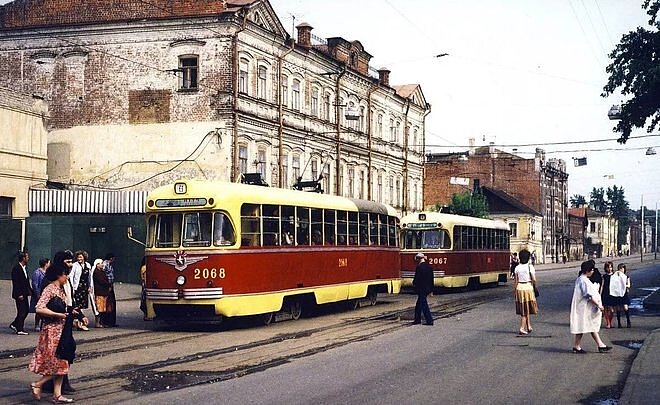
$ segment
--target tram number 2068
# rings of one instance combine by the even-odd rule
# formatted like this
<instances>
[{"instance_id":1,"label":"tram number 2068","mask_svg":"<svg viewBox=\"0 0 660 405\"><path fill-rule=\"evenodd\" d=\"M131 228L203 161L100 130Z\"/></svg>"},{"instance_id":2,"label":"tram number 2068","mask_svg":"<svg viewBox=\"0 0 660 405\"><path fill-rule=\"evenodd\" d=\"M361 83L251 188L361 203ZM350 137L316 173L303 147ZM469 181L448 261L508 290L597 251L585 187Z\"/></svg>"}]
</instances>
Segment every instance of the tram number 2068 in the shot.
<instances>
[{"instance_id":1,"label":"tram number 2068","mask_svg":"<svg viewBox=\"0 0 660 405\"><path fill-rule=\"evenodd\" d=\"M198 268L194 268L194 279L212 279L221 278L221 279L225 278L226 273L224 268L218 268L220 269L212 268L210 269L206 268L202 269Z\"/></svg>"}]
</instances>

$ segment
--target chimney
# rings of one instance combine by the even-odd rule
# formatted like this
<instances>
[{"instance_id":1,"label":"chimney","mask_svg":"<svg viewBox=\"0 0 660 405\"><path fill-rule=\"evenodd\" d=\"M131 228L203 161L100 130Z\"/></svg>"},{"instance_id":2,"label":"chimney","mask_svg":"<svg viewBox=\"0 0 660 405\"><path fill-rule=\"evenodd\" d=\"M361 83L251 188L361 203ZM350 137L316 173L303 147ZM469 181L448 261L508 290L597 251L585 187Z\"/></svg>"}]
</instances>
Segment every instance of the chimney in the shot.
<instances>
[{"instance_id":1,"label":"chimney","mask_svg":"<svg viewBox=\"0 0 660 405\"><path fill-rule=\"evenodd\" d=\"M494 142L489 142L489 154L491 154L491 155L495 153L495 151Z\"/></svg>"},{"instance_id":2,"label":"chimney","mask_svg":"<svg viewBox=\"0 0 660 405\"><path fill-rule=\"evenodd\" d=\"M474 155L475 151L475 138L471 137L472 138L468 138L468 147L469 145L468 154L470 155Z\"/></svg>"},{"instance_id":3,"label":"chimney","mask_svg":"<svg viewBox=\"0 0 660 405\"><path fill-rule=\"evenodd\" d=\"M381 67L378 71L379 75L379 84L390 87L389 86L389 76L391 71L385 67Z\"/></svg>"},{"instance_id":4,"label":"chimney","mask_svg":"<svg viewBox=\"0 0 660 405\"><path fill-rule=\"evenodd\" d=\"M313 28L312 26L304 22L296 26L297 32L297 41L299 45L305 48L311 48L311 32Z\"/></svg>"}]
</instances>

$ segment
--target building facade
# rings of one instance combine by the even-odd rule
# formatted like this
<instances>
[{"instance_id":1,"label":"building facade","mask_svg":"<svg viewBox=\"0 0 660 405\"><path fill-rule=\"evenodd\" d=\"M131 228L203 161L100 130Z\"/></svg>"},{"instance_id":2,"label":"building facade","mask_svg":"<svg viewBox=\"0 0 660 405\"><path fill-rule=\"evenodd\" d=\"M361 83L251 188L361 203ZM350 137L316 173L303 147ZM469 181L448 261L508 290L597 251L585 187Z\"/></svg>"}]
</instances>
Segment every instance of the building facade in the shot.
<instances>
[{"instance_id":1,"label":"building facade","mask_svg":"<svg viewBox=\"0 0 660 405\"><path fill-rule=\"evenodd\" d=\"M595 252L598 257L610 257L618 254L617 245L618 221L609 214L596 211L590 208L586 208L587 226L585 234L585 253L592 256Z\"/></svg>"},{"instance_id":2,"label":"building facade","mask_svg":"<svg viewBox=\"0 0 660 405\"><path fill-rule=\"evenodd\" d=\"M568 177L564 160L558 159L546 159L545 152L537 148L534 159L528 159L499 150L491 145L471 149L465 152L445 154L428 154L425 165L424 204L427 207L439 204L443 205L450 203L452 194L479 189L483 186L502 191L542 215L542 223L539 238L541 242L541 254L538 258L540 262L558 262L566 252L568 239L568 206L567 183Z\"/></svg>"},{"instance_id":3,"label":"building facade","mask_svg":"<svg viewBox=\"0 0 660 405\"><path fill-rule=\"evenodd\" d=\"M422 208L424 132L425 116L431 111L419 85L391 86L387 68L376 71L369 66L371 56L360 42L337 37L318 39L309 24L299 24L296 39L290 38L268 0L248 0L191 2L182 0L123 0L111 2L99 0L25 0L0 7L0 60L7 70L0 85L40 95L51 104L48 177L71 188L146 190L178 178L199 178L238 182L249 173L257 173L269 185L288 188L302 181L318 181L323 192L388 203L404 213Z\"/></svg>"},{"instance_id":4,"label":"building facade","mask_svg":"<svg viewBox=\"0 0 660 405\"><path fill-rule=\"evenodd\" d=\"M567 257L569 261L582 260L585 258L585 234L587 223L586 208L569 208L568 217L568 240Z\"/></svg>"}]
</instances>

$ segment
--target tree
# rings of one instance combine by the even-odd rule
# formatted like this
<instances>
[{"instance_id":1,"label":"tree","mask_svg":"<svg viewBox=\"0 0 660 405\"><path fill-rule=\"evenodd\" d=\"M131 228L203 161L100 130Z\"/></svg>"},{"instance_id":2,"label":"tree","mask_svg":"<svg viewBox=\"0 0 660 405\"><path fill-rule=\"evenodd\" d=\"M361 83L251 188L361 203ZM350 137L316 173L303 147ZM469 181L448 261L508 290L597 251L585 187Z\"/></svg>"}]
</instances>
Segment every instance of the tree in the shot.
<instances>
[{"instance_id":1,"label":"tree","mask_svg":"<svg viewBox=\"0 0 660 405\"><path fill-rule=\"evenodd\" d=\"M590 197L590 204L595 211L602 213L607 213L608 206L605 200L605 193L604 188L596 188L594 187L591 192Z\"/></svg>"},{"instance_id":2,"label":"tree","mask_svg":"<svg viewBox=\"0 0 660 405\"><path fill-rule=\"evenodd\" d=\"M452 214L469 216L481 218L486 218L489 214L485 197L480 193L473 193L469 191L464 192L460 194L453 193L452 197L452 202L442 211L447 211Z\"/></svg>"},{"instance_id":3,"label":"tree","mask_svg":"<svg viewBox=\"0 0 660 405\"><path fill-rule=\"evenodd\" d=\"M660 22L657 17L660 6L660 0L644 0L642 7L650 17L649 22L650 28L638 27L636 31L631 31L624 35L609 56L612 62L605 70L609 75L608 81L601 96L608 97L620 87L622 96L629 96L628 100L621 105L620 118L613 131L621 134L617 142L625 143L630 136L632 129L644 127L648 119L651 119L646 131L651 132L660 123L660 51Z\"/></svg>"},{"instance_id":4,"label":"tree","mask_svg":"<svg viewBox=\"0 0 660 405\"><path fill-rule=\"evenodd\" d=\"M626 201L623 187L617 187L615 184L611 189L609 186L606 192L608 210L612 217L618 221L617 245L617 249L620 249L621 245L625 243L630 222L630 212L629 203Z\"/></svg>"},{"instance_id":5,"label":"tree","mask_svg":"<svg viewBox=\"0 0 660 405\"><path fill-rule=\"evenodd\" d=\"M585 197L582 195L576 194L571 197L570 198L570 203L571 207L576 208L580 207L587 204Z\"/></svg>"}]
</instances>

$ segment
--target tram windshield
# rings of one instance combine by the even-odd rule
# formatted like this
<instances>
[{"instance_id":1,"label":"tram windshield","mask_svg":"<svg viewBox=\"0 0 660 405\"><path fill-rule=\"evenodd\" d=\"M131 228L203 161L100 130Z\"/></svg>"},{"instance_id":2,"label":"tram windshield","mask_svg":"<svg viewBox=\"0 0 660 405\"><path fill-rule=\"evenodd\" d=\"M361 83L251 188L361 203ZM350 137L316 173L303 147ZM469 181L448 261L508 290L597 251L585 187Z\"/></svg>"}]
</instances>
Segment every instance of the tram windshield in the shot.
<instances>
[{"instance_id":1,"label":"tram windshield","mask_svg":"<svg viewBox=\"0 0 660 405\"><path fill-rule=\"evenodd\" d=\"M437 229L433 230L407 230L404 234L404 249L449 249L451 246L451 241L449 233L443 229Z\"/></svg>"},{"instance_id":2,"label":"tram windshield","mask_svg":"<svg viewBox=\"0 0 660 405\"><path fill-rule=\"evenodd\" d=\"M233 226L227 215L220 212L182 212L177 213L163 213L149 219L148 224L149 228L148 235L155 235L155 248L197 247L228 246L235 244L235 234Z\"/></svg>"}]
</instances>

